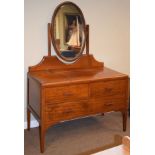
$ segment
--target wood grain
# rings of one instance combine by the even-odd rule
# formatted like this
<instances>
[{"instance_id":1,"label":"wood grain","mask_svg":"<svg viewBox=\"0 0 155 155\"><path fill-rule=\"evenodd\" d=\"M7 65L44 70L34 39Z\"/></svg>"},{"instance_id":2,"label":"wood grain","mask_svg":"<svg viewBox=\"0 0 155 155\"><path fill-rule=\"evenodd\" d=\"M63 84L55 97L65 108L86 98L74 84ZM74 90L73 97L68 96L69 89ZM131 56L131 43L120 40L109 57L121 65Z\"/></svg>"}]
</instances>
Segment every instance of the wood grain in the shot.
<instances>
[{"instance_id":1,"label":"wood grain","mask_svg":"<svg viewBox=\"0 0 155 155\"><path fill-rule=\"evenodd\" d=\"M75 63L71 64L65 64L59 60L56 56L44 56L40 63L34 66L29 67L29 70L30 72L34 71L49 70L62 70L66 69L64 70L73 69L79 69L84 68L82 69L86 68L85 69L100 67L103 68L103 65L105 65L101 62L96 61L92 55L82 55L79 60L78 59Z\"/></svg>"},{"instance_id":2,"label":"wood grain","mask_svg":"<svg viewBox=\"0 0 155 155\"><path fill-rule=\"evenodd\" d=\"M73 64L68 65L61 62L54 56L47 56L43 58L41 62L37 65L30 67L29 66L28 77L28 123L30 120L30 112L36 117L39 122L40 128L40 146L41 152L44 152L45 146L45 134L47 129L51 126L62 121L66 121L83 117L95 115L104 113L112 111L119 111L122 113L123 131L127 130L126 129L127 113L128 105L129 83L128 76L124 74L118 72L105 67L103 63L96 61L92 55L83 55L80 59Z\"/></svg>"},{"instance_id":3,"label":"wood grain","mask_svg":"<svg viewBox=\"0 0 155 155\"><path fill-rule=\"evenodd\" d=\"M105 97L109 97L107 96L112 97L110 96L117 98L121 98L125 97L125 94L124 94L126 87L125 87L127 80L114 80L116 81L110 80L112 81L108 80L110 81L104 81L94 82L90 84L90 93L92 98L97 98L97 96L100 97L98 96Z\"/></svg>"},{"instance_id":4,"label":"wood grain","mask_svg":"<svg viewBox=\"0 0 155 155\"><path fill-rule=\"evenodd\" d=\"M40 84L38 83L33 79L29 79L29 105L31 106L38 116L40 116Z\"/></svg>"},{"instance_id":5,"label":"wood grain","mask_svg":"<svg viewBox=\"0 0 155 155\"><path fill-rule=\"evenodd\" d=\"M66 87L67 86L61 86L63 87L59 86L59 87L46 88L46 95L45 97L46 103L55 102L57 101L58 102L70 101L84 99L88 99L88 84L79 84L77 85L70 85Z\"/></svg>"}]
</instances>

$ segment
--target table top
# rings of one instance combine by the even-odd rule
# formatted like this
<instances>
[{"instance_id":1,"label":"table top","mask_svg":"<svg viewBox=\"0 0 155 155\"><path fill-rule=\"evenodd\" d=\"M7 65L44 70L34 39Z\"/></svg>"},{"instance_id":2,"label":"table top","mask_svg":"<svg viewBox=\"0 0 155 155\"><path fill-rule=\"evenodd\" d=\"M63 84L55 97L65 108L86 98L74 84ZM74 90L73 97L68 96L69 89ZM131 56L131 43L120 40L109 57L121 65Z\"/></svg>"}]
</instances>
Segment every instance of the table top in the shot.
<instances>
[{"instance_id":1,"label":"table top","mask_svg":"<svg viewBox=\"0 0 155 155\"><path fill-rule=\"evenodd\" d=\"M54 85L76 83L86 83L92 81L103 80L117 79L121 79L128 78L128 76L124 74L118 72L110 69L106 67L102 68L104 69L80 69L62 70L45 70L30 72L28 73L28 77L31 78L35 79L37 81L42 85L46 86L50 85Z\"/></svg>"}]
</instances>

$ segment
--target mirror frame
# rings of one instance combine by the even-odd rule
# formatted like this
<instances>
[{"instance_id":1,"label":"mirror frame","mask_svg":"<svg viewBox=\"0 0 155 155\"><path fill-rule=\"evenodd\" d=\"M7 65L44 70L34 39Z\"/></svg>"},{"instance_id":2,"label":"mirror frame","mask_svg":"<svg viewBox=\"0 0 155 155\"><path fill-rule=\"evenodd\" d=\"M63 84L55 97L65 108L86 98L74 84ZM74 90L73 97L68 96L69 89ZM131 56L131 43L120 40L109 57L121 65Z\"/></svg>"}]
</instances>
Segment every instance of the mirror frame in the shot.
<instances>
[{"instance_id":1,"label":"mirror frame","mask_svg":"<svg viewBox=\"0 0 155 155\"><path fill-rule=\"evenodd\" d=\"M55 50L57 56L62 62L73 63L79 59L83 53L84 49L86 45L86 28L85 19L83 14L81 10L75 3L68 1L61 3L55 8L52 18L51 23L52 28L51 31L52 36L51 34L51 37L53 46ZM69 59L68 59L61 55L56 46L55 38L54 33L54 21L57 14L62 5L71 5L75 7L79 12L81 16L82 20L83 29L84 37L83 44L79 53L75 58Z\"/></svg>"}]
</instances>

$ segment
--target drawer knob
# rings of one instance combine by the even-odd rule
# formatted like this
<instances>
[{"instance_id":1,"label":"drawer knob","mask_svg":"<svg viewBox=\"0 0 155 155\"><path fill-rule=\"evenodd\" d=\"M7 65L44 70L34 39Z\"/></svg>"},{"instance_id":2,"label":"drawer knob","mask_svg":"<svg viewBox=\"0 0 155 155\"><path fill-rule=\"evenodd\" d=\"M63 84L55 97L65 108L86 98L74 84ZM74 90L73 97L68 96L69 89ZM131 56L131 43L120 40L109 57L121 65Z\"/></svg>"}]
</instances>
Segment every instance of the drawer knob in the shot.
<instances>
[{"instance_id":1,"label":"drawer knob","mask_svg":"<svg viewBox=\"0 0 155 155\"><path fill-rule=\"evenodd\" d=\"M66 92L62 94L65 96L71 96L73 94Z\"/></svg>"},{"instance_id":2,"label":"drawer knob","mask_svg":"<svg viewBox=\"0 0 155 155\"><path fill-rule=\"evenodd\" d=\"M72 110L70 110L62 112L65 114L69 114L72 113Z\"/></svg>"},{"instance_id":3,"label":"drawer knob","mask_svg":"<svg viewBox=\"0 0 155 155\"><path fill-rule=\"evenodd\" d=\"M112 106L114 104L110 103L105 103L106 106Z\"/></svg>"},{"instance_id":4,"label":"drawer knob","mask_svg":"<svg viewBox=\"0 0 155 155\"><path fill-rule=\"evenodd\" d=\"M105 88L105 92L106 92L110 93L112 90L112 88Z\"/></svg>"}]
</instances>

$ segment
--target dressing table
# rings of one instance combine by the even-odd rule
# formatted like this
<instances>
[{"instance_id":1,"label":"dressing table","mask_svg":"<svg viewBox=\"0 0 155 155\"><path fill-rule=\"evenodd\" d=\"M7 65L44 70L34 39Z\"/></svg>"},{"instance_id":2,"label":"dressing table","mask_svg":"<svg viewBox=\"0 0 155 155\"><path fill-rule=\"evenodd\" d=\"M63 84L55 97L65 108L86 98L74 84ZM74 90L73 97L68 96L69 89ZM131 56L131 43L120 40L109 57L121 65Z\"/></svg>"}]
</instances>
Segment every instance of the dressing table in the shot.
<instances>
[{"instance_id":1,"label":"dressing table","mask_svg":"<svg viewBox=\"0 0 155 155\"><path fill-rule=\"evenodd\" d=\"M127 130L126 129L128 102L129 79L127 75L112 70L104 66L104 63L97 61L89 52L89 26L85 24L83 13L77 5L71 2L63 2L55 10L52 18L52 22L48 24L48 55L43 57L40 63L34 66L29 67L27 77L27 101L28 99L27 108L27 115L28 131L30 128L30 114L32 113L39 123L40 137L40 149L43 154L44 151L46 130L57 123L88 116L114 111L119 111L122 113L123 121L123 131ZM51 43L52 41L57 56L51 56ZM83 54L84 48L86 52Z\"/></svg>"}]
</instances>

